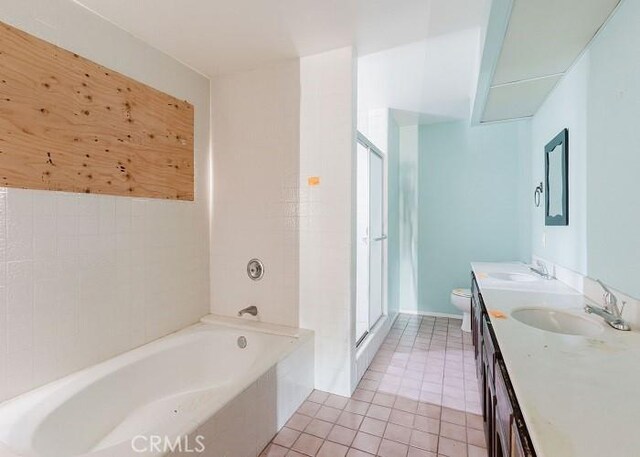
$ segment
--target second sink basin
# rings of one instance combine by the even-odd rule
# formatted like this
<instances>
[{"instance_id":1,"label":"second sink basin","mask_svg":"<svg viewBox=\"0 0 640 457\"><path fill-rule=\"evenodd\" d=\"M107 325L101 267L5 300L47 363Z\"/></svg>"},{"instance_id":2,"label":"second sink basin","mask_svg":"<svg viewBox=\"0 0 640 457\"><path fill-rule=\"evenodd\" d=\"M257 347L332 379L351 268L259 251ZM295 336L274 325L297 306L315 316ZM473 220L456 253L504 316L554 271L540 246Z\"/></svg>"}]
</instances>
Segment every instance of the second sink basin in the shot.
<instances>
[{"instance_id":1,"label":"second sink basin","mask_svg":"<svg viewBox=\"0 0 640 457\"><path fill-rule=\"evenodd\" d=\"M521 282L531 282L539 280L536 276L530 274L520 273L514 273L496 272L494 273L488 273L487 276L491 278L500 280L504 281Z\"/></svg>"},{"instance_id":2,"label":"second sink basin","mask_svg":"<svg viewBox=\"0 0 640 457\"><path fill-rule=\"evenodd\" d=\"M517 309L511 312L511 316L524 324L543 330L555 333L570 335L576 335L593 337L602 332L603 328L602 326L585 317L553 309L540 307L538 308L523 308Z\"/></svg>"}]
</instances>

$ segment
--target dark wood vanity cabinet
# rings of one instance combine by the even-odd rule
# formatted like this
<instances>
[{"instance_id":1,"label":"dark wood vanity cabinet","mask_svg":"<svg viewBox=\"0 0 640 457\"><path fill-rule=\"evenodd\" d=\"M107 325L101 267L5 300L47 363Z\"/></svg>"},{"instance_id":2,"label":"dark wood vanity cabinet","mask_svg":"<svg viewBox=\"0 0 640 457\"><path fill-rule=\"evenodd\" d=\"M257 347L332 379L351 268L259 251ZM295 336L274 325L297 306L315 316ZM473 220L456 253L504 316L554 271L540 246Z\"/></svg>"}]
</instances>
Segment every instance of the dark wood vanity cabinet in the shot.
<instances>
[{"instance_id":1,"label":"dark wood vanity cabinet","mask_svg":"<svg viewBox=\"0 0 640 457\"><path fill-rule=\"evenodd\" d=\"M471 310L472 334L480 392L482 397L482 405L488 457L536 457L508 375L505 363L501 356L485 306L475 278L472 273L472 303Z\"/></svg>"}]
</instances>

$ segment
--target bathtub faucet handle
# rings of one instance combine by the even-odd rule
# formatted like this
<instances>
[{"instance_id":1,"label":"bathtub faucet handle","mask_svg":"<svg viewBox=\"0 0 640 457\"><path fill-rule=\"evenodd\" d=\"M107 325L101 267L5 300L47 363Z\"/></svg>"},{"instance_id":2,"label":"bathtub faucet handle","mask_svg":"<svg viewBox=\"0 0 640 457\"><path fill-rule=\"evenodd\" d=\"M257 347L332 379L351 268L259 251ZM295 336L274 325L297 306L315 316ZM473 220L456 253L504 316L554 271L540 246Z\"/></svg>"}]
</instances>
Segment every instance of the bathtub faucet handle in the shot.
<instances>
[{"instance_id":1,"label":"bathtub faucet handle","mask_svg":"<svg viewBox=\"0 0 640 457\"><path fill-rule=\"evenodd\" d=\"M258 310L256 306L250 306L243 309L238 312L238 316L241 317L245 314L249 314L253 316L257 316L258 312Z\"/></svg>"}]
</instances>

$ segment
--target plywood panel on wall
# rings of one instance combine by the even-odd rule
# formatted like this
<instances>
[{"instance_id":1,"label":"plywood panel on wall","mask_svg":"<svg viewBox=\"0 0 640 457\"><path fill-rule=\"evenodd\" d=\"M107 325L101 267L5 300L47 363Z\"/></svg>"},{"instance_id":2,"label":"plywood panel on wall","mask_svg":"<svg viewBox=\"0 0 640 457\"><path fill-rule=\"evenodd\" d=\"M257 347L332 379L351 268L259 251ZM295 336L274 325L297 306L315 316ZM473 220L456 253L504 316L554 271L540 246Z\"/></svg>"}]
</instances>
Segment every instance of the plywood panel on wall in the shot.
<instances>
[{"instance_id":1,"label":"plywood panel on wall","mask_svg":"<svg viewBox=\"0 0 640 457\"><path fill-rule=\"evenodd\" d=\"M170 199L193 200L193 126L194 113L192 105L168 95L5 24L0 23L0 186Z\"/></svg>"}]
</instances>

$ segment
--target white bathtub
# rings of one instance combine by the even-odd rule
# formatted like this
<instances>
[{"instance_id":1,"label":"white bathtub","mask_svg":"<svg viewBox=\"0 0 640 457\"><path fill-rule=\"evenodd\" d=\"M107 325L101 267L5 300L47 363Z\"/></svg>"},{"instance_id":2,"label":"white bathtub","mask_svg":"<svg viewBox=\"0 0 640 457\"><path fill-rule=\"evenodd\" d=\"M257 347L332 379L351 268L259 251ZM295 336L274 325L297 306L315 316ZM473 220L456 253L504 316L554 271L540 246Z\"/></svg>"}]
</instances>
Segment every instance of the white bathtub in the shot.
<instances>
[{"instance_id":1,"label":"white bathtub","mask_svg":"<svg viewBox=\"0 0 640 457\"><path fill-rule=\"evenodd\" d=\"M311 391L313 379L313 341L311 332L293 329L287 334L271 334L217 322L198 324L0 404L0 456L49 457L100 456L121 457L138 455L195 454L187 451L199 451L202 456L254 457ZM247 344L243 350L238 345L239 336L246 336ZM236 430L228 425L235 420Z\"/></svg>"}]
</instances>

